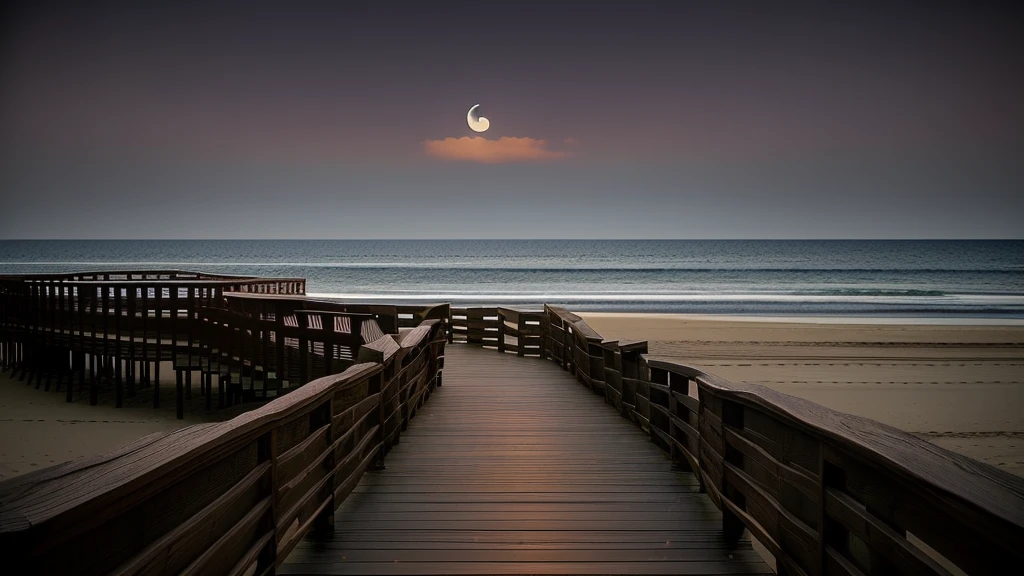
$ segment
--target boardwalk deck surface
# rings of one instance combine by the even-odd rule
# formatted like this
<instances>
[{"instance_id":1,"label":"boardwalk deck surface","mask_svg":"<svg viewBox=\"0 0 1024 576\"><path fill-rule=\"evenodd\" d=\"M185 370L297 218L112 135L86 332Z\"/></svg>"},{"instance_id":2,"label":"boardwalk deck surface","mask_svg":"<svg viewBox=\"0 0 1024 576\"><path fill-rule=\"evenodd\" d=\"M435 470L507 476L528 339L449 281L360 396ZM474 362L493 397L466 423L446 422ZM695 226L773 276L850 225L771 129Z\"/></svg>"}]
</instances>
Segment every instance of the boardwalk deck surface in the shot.
<instances>
[{"instance_id":1,"label":"boardwalk deck surface","mask_svg":"<svg viewBox=\"0 0 1024 576\"><path fill-rule=\"evenodd\" d=\"M745 540L730 546L722 537L721 515L690 474L673 471L669 460L645 435L551 362L510 356L468 346L450 345L447 350L443 385L422 408L397 446L388 454L386 471L369 472L337 511L333 534L313 534L299 544L278 572L286 574L729 574L772 573Z\"/></svg>"}]
</instances>

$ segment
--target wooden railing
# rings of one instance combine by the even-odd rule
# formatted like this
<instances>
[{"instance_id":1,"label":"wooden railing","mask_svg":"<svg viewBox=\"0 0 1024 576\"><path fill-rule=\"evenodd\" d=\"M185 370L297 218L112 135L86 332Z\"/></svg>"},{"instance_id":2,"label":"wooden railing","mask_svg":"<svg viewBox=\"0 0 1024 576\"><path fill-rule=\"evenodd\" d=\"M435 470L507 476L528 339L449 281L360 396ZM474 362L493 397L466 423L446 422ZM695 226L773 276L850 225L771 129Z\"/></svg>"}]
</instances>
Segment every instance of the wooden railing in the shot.
<instances>
[{"instance_id":1,"label":"wooden railing","mask_svg":"<svg viewBox=\"0 0 1024 576\"><path fill-rule=\"evenodd\" d=\"M388 448L396 443L401 431L434 387L440 384L446 336L443 323L433 318L400 335L385 335L359 350L360 361L340 374L321 377L288 394L224 423L193 425L173 432L153 434L116 452L47 469L0 483L0 542L6 566L18 574L184 573L241 574L270 574L300 539L318 524L330 526L334 509L353 489L368 466L381 463Z\"/></svg>"},{"instance_id":2,"label":"wooden railing","mask_svg":"<svg viewBox=\"0 0 1024 576\"><path fill-rule=\"evenodd\" d=\"M493 308L461 308L451 309L450 342L467 343L493 348L501 352L513 352L520 356L541 356L544 337L545 315L543 311L527 311L501 307Z\"/></svg>"},{"instance_id":3,"label":"wooden railing","mask_svg":"<svg viewBox=\"0 0 1024 576\"><path fill-rule=\"evenodd\" d=\"M738 538L745 527L775 558L779 574L949 574L950 564L969 574L1016 574L1024 562L1024 479L934 445L912 435L868 419L842 413L757 385L731 383L684 364L646 357L646 342L605 340L574 313L546 305L546 339L543 352L651 435L679 466L698 475L702 488L723 514L723 530L728 537Z\"/></svg>"},{"instance_id":4,"label":"wooden railing","mask_svg":"<svg viewBox=\"0 0 1024 576\"><path fill-rule=\"evenodd\" d=\"M177 417L183 418L186 401L192 398L193 373L198 373L207 408L212 408L215 384L219 408L241 401L274 398L314 378L340 372L354 362L360 345L432 318L442 322L442 332L448 334L448 304L423 307L370 306L311 300L303 295L305 280L221 276L170 270L160 271L102 272L0 277L0 364L37 387L65 386L67 401L73 400L75 385L83 392L87 387L91 404L96 404L105 380L113 386L115 406L119 407L141 387L151 388L154 408L161 404L161 366L169 362L174 373Z\"/></svg>"},{"instance_id":5,"label":"wooden railing","mask_svg":"<svg viewBox=\"0 0 1024 576\"><path fill-rule=\"evenodd\" d=\"M120 407L125 385L129 394L133 393L135 384L160 383L160 362L177 359L179 349L189 350L195 343L196 313L201 307L222 306L224 294L256 281L251 279L213 279L204 277L181 279L186 273L173 272L100 273L22 277L0 277L0 350L4 365L39 385L44 379L47 390L55 377L58 387L67 378L67 399L72 399L72 376L77 375L78 385L83 388L89 382L91 403L97 403L97 380L105 374L116 382L116 403ZM301 283L282 280L282 289L298 288ZM159 403L159 394L154 394L154 402Z\"/></svg>"},{"instance_id":6,"label":"wooden railing","mask_svg":"<svg viewBox=\"0 0 1024 576\"><path fill-rule=\"evenodd\" d=\"M224 294L234 308L259 311L272 314L280 310L288 312L304 308L329 310L338 312L371 315L385 333L397 333L400 328L408 328L418 326L424 319L436 319L445 323L446 333L450 331L449 323L450 317L450 305L446 303L423 306L401 305L380 305L345 303L329 300L319 300L300 295L279 295L271 299L265 298L263 294L236 291Z\"/></svg>"}]
</instances>

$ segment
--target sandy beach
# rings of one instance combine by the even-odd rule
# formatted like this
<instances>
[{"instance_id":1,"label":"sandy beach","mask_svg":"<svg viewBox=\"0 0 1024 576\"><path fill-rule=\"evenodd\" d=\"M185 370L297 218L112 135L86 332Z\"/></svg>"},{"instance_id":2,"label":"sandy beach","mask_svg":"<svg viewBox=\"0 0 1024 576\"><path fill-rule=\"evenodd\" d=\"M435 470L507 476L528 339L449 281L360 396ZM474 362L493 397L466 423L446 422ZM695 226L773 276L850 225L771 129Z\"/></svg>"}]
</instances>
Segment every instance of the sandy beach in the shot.
<instances>
[{"instance_id":1,"label":"sandy beach","mask_svg":"<svg viewBox=\"0 0 1024 576\"><path fill-rule=\"evenodd\" d=\"M1024 331L1024 324L938 324L933 321L909 321L901 324L891 320L878 321L821 319L785 321L745 318L725 320L719 317L590 313L580 315L604 337L648 339L650 354L688 363L730 380L757 383L843 411L878 420L920 436L938 445L1024 476Z\"/></svg>"},{"instance_id":2,"label":"sandy beach","mask_svg":"<svg viewBox=\"0 0 1024 576\"><path fill-rule=\"evenodd\" d=\"M691 364L730 380L759 383L843 411L865 416L901 428L950 449L1024 476L1024 323L1004 325L876 323L860 324L825 319L796 321L669 315L590 313L582 315L604 337L648 339L650 354ZM66 403L64 391L44 391L11 378L6 371L0 380L0 480L75 458L105 452L151 433L176 429L193 423L228 418L255 405L241 405L225 411L205 411L197 386L183 421L174 418L173 381L163 380L161 409L152 409L152 389L143 389L121 409L115 409L112 386L105 385L98 406L89 406L87 392L76 392L74 403ZM172 375L169 365L161 372Z\"/></svg>"},{"instance_id":3,"label":"sandy beach","mask_svg":"<svg viewBox=\"0 0 1024 576\"><path fill-rule=\"evenodd\" d=\"M242 405L223 410L206 411L196 383L192 399L187 403L184 421L175 418L173 373L168 362L162 366L162 372L171 376L161 381L161 408L152 409L153 388L140 389L134 398L125 398L124 408L115 408L112 386L108 383L102 386L98 406L89 405L88 390L80 392L75 389L74 402L66 403L64 387L58 392L52 384L50 392L12 377L9 370L0 375L0 481L22 474L78 458L107 452L150 434L173 430L196 423L227 419L256 405Z\"/></svg>"}]
</instances>

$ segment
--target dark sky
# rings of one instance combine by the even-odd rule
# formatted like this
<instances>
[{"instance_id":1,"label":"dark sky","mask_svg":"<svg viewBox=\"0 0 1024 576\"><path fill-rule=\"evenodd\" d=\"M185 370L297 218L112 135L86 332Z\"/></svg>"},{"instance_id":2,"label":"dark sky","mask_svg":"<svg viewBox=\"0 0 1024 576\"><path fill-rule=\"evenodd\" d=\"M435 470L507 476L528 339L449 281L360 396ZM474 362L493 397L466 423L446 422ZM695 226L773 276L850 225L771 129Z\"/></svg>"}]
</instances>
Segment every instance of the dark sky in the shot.
<instances>
[{"instance_id":1,"label":"dark sky","mask_svg":"<svg viewBox=\"0 0 1024 576\"><path fill-rule=\"evenodd\" d=\"M851 2L840 8L821 2L472 2L166 2L33 2L6 3L0 47L0 237L9 238L836 238L1024 238L1024 11L1008 2ZM470 131L464 115L476 103L491 125L482 135Z\"/></svg>"}]
</instances>

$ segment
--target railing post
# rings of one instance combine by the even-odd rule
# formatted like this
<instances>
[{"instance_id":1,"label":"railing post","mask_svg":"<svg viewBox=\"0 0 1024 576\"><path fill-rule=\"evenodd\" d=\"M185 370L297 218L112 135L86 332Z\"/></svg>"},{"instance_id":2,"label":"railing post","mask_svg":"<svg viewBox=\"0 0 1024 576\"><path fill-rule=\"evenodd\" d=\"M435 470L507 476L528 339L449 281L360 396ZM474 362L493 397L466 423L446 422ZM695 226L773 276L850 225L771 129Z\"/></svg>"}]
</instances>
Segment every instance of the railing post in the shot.
<instances>
[{"instance_id":1,"label":"railing post","mask_svg":"<svg viewBox=\"0 0 1024 576\"><path fill-rule=\"evenodd\" d=\"M331 479L324 484L327 489L327 503L323 510L314 520L313 529L319 532L333 532L334 524L334 513L336 506L334 499L334 493L336 482L334 475L335 463L334 452L331 448L334 440L333 419L334 394L327 395L327 400L324 405L313 413L310 428L311 433L322 426L327 426L325 434L325 445L328 453L323 462L323 467L328 471L327 477Z\"/></svg>"},{"instance_id":2,"label":"railing post","mask_svg":"<svg viewBox=\"0 0 1024 576\"><path fill-rule=\"evenodd\" d=\"M331 315L321 314L320 317L323 342L324 364L325 376L333 374L334 358L336 345L334 342L335 334L334 327L335 317ZM355 324L353 321L353 331L357 334Z\"/></svg>"},{"instance_id":3,"label":"railing post","mask_svg":"<svg viewBox=\"0 0 1024 576\"><path fill-rule=\"evenodd\" d=\"M22 367L22 379L24 380L27 369L29 373L29 380L27 384L32 384L32 375L37 369L36 365L39 361L39 347L38 343L39 333L39 282L33 282L29 289L29 329L26 335L25 341L26 361Z\"/></svg>"},{"instance_id":4,"label":"railing post","mask_svg":"<svg viewBox=\"0 0 1024 576\"><path fill-rule=\"evenodd\" d=\"M298 358L300 362L299 371L299 386L305 385L308 380L308 371L309 357L311 349L310 343L306 336L309 331L309 326L310 316L298 316L300 323L304 321L306 325L299 327Z\"/></svg>"},{"instance_id":5,"label":"railing post","mask_svg":"<svg viewBox=\"0 0 1024 576\"><path fill-rule=\"evenodd\" d=\"M127 395L130 398L135 396L136 388L136 375L135 368L136 346L135 341L136 333L137 288L134 285L126 292L127 300L128 338L127 367L126 381Z\"/></svg>"},{"instance_id":6,"label":"railing post","mask_svg":"<svg viewBox=\"0 0 1024 576\"><path fill-rule=\"evenodd\" d=\"M826 447L824 442L818 441L818 474L817 478L818 514L817 534L818 538L818 567L821 574L825 574L827 570L827 531L826 526L827 522L826 505L826 487L831 482L842 483L842 478L834 478L841 475L841 471L836 470L826 463L825 455Z\"/></svg>"},{"instance_id":7,"label":"railing post","mask_svg":"<svg viewBox=\"0 0 1024 576\"><path fill-rule=\"evenodd\" d=\"M517 315L517 357L525 357L525 343L526 339L525 335L526 325L525 315L521 313Z\"/></svg>"},{"instance_id":8,"label":"railing post","mask_svg":"<svg viewBox=\"0 0 1024 576\"><path fill-rule=\"evenodd\" d=\"M548 337L549 339L550 319L547 310L544 310L544 312L541 316L540 325L541 340L540 353L540 359L546 359L550 357L549 350L549 344Z\"/></svg>"},{"instance_id":9,"label":"railing post","mask_svg":"<svg viewBox=\"0 0 1024 576\"><path fill-rule=\"evenodd\" d=\"M285 346L283 328L284 330L284 307L280 301L275 302L275 315L274 328L276 337L275 348L275 358L276 396L280 395L282 390L285 376Z\"/></svg>"},{"instance_id":10,"label":"railing post","mask_svg":"<svg viewBox=\"0 0 1024 576\"><path fill-rule=\"evenodd\" d=\"M499 353L505 353L505 332L506 328L505 323L505 317L500 308L497 311L498 330L497 341L497 348Z\"/></svg>"},{"instance_id":11,"label":"railing post","mask_svg":"<svg viewBox=\"0 0 1024 576\"><path fill-rule=\"evenodd\" d=\"M108 375L110 358L109 353L109 322L110 308L109 287L106 283L100 286L102 291L101 297L102 317L102 345L101 349L102 365L102 369L101 378ZM98 387L91 396L90 405L97 405L98 401Z\"/></svg>"},{"instance_id":12,"label":"railing post","mask_svg":"<svg viewBox=\"0 0 1024 576\"><path fill-rule=\"evenodd\" d=\"M191 399L192 389L192 378L194 367L193 363L194 345L198 340L197 332L196 307L196 300L198 288L194 286L189 286L188 289L186 306L187 310L187 320L186 324L187 338L186 342L187 348L187 363L188 367L186 371L185 392L186 399Z\"/></svg>"},{"instance_id":13,"label":"railing post","mask_svg":"<svg viewBox=\"0 0 1024 576\"><path fill-rule=\"evenodd\" d=\"M378 393L377 416L378 429L377 432L378 450L377 457L371 469L377 471L381 471L385 469L385 459L386 444L385 425L386 417L384 401L384 393L387 385L385 372L386 364L385 368L378 372L369 380L368 387L368 394Z\"/></svg>"},{"instance_id":14,"label":"railing post","mask_svg":"<svg viewBox=\"0 0 1024 576\"><path fill-rule=\"evenodd\" d=\"M10 356L8 345L8 317L7 312L8 290L9 285L6 281L0 284L0 371L7 368L9 364Z\"/></svg>"},{"instance_id":15,"label":"railing post","mask_svg":"<svg viewBox=\"0 0 1024 576\"><path fill-rule=\"evenodd\" d=\"M63 284L59 279L52 283L53 289L52 297L53 299L52 314L53 334L52 343L54 368L57 372L57 378L56 387L59 388L62 379L66 368L66 359L62 353L63 328L62 323L63 291ZM49 390L49 378L46 385Z\"/></svg>"},{"instance_id":16,"label":"railing post","mask_svg":"<svg viewBox=\"0 0 1024 576\"><path fill-rule=\"evenodd\" d=\"M731 465L740 470L744 470L744 455L737 450L731 448L725 441L725 431L727 426L739 429L744 428L744 409L742 405L730 400L721 399L720 403L721 407L722 436L724 448L720 492L723 502L722 511L722 527L725 538L731 542L736 542L741 537L745 527L741 519L726 505L726 501L731 501L738 509L745 509L746 503L744 495L728 480L727 466Z\"/></svg>"},{"instance_id":17,"label":"railing post","mask_svg":"<svg viewBox=\"0 0 1024 576\"><path fill-rule=\"evenodd\" d=\"M271 429L258 440L258 457L260 461L268 461L270 465L268 485L265 489L269 491L270 497L270 510L269 515L272 523L271 530L273 535L267 547L261 554L261 564L270 567L269 574L273 574L277 561L277 552L282 536L278 529L279 519L281 514L279 498L279 483L277 466L279 453L278 454L276 429ZM209 389L206 394L211 394Z\"/></svg>"},{"instance_id":18,"label":"railing post","mask_svg":"<svg viewBox=\"0 0 1024 576\"><path fill-rule=\"evenodd\" d=\"M25 384L31 384L33 377L38 372L40 363L39 356L40 352L39 341L41 337L40 316L41 286L40 281L33 281L29 287L29 312L27 316L28 324L24 346L25 350L26 361L23 365L21 376L23 380L27 369L28 373L28 380Z\"/></svg>"},{"instance_id":19,"label":"railing post","mask_svg":"<svg viewBox=\"0 0 1024 576\"><path fill-rule=\"evenodd\" d=\"M669 435L673 440L670 453L673 466L681 470L693 472L699 477L699 470L693 470L690 463L677 447L676 442L681 441L680 437L686 437L673 423L671 419L672 416L682 419L680 407L676 394L689 395L689 379L679 374L668 373L668 382L670 391L669 400L669 412L670 416L669 427ZM682 410L687 412L686 420L689 425L688 409L683 405Z\"/></svg>"},{"instance_id":20,"label":"railing post","mask_svg":"<svg viewBox=\"0 0 1024 576\"><path fill-rule=\"evenodd\" d=\"M119 408L123 407L123 385L121 362L123 357L121 337L122 335L122 307L124 302L122 298L120 286L115 286L114 305L115 320L114 324L115 336L115 345L113 353L114 360L115 400L115 407Z\"/></svg>"},{"instance_id":21,"label":"railing post","mask_svg":"<svg viewBox=\"0 0 1024 576\"><path fill-rule=\"evenodd\" d=\"M160 398L159 383L160 385L160 368L162 352L162 341L163 309L162 301L163 295L163 287L159 284L155 284L154 289L154 320L153 324L156 337L155 342L155 359L153 363L153 372L151 382L153 393L153 408L159 408Z\"/></svg>"}]
</instances>

